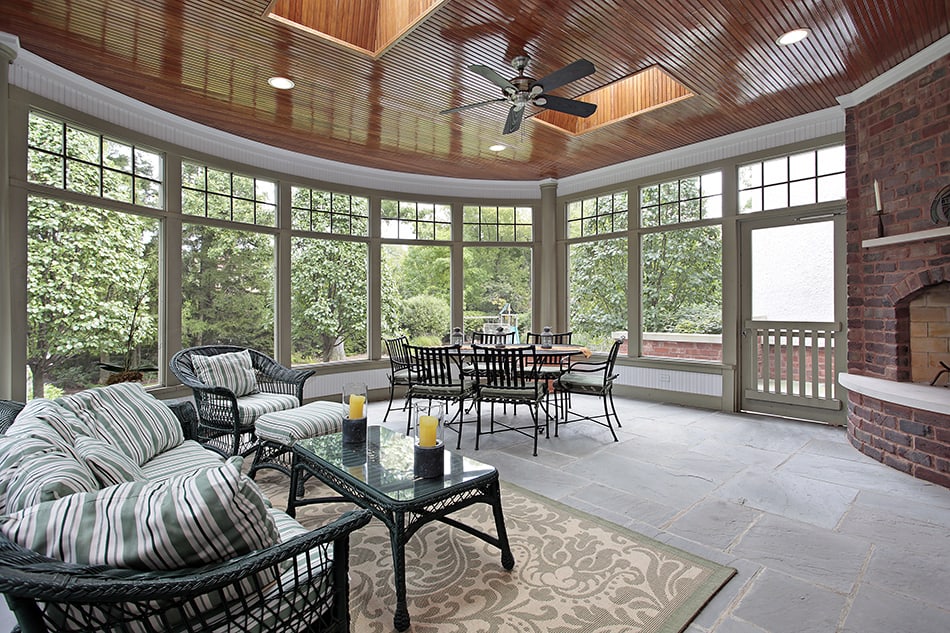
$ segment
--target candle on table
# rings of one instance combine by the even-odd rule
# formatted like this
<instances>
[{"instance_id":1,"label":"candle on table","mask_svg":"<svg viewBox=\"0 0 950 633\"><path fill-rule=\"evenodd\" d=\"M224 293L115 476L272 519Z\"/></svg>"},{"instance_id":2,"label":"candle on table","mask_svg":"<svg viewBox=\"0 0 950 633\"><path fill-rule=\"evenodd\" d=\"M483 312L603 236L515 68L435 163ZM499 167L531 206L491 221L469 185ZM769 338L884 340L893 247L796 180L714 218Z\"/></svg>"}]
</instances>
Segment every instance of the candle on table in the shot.
<instances>
[{"instance_id":1,"label":"candle on table","mask_svg":"<svg viewBox=\"0 0 950 633\"><path fill-rule=\"evenodd\" d=\"M349 399L349 419L359 419L363 418L363 406L366 398L362 395L352 394Z\"/></svg>"},{"instance_id":2,"label":"candle on table","mask_svg":"<svg viewBox=\"0 0 950 633\"><path fill-rule=\"evenodd\" d=\"M423 447L432 447L436 446L438 421L436 417L425 415L419 417L419 445Z\"/></svg>"}]
</instances>

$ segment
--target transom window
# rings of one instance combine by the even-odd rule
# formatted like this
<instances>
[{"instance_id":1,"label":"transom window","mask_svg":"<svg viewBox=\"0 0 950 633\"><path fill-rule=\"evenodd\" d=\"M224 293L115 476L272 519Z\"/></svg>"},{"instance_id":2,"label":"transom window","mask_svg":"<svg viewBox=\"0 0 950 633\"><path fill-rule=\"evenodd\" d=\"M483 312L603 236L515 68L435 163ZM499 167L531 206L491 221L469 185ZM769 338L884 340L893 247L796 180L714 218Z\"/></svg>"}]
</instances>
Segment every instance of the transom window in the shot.
<instances>
[{"instance_id":1,"label":"transom window","mask_svg":"<svg viewBox=\"0 0 950 633\"><path fill-rule=\"evenodd\" d=\"M739 213L756 212L845 199L845 146L838 145L820 149L807 151L742 165L738 168L739 198Z\"/></svg>"},{"instance_id":2,"label":"transom window","mask_svg":"<svg viewBox=\"0 0 950 633\"><path fill-rule=\"evenodd\" d=\"M532 207L518 207L466 205L463 209L463 240L468 241L489 242L493 241L502 242L529 242L533 240L532 225Z\"/></svg>"},{"instance_id":3,"label":"transom window","mask_svg":"<svg viewBox=\"0 0 950 633\"><path fill-rule=\"evenodd\" d=\"M567 233L569 238L576 238L625 231L628 227L628 196L626 190L568 203L567 208Z\"/></svg>"},{"instance_id":4,"label":"transom window","mask_svg":"<svg viewBox=\"0 0 950 633\"><path fill-rule=\"evenodd\" d=\"M196 163L182 161L182 210L184 214L263 226L276 226L276 209L277 187L275 182L217 169Z\"/></svg>"},{"instance_id":5,"label":"transom window","mask_svg":"<svg viewBox=\"0 0 950 633\"><path fill-rule=\"evenodd\" d=\"M451 240L451 206L447 204L391 200L381 200L381 234L383 238L387 238L415 240Z\"/></svg>"},{"instance_id":6,"label":"transom window","mask_svg":"<svg viewBox=\"0 0 950 633\"><path fill-rule=\"evenodd\" d=\"M640 188L640 204L641 226L646 227L670 225L722 217L722 172L712 172L706 174L669 181Z\"/></svg>"},{"instance_id":7,"label":"transom window","mask_svg":"<svg viewBox=\"0 0 950 633\"><path fill-rule=\"evenodd\" d=\"M369 198L346 194L300 187L291 187L292 228L297 230L359 236L367 236L369 220Z\"/></svg>"},{"instance_id":8,"label":"transom window","mask_svg":"<svg viewBox=\"0 0 950 633\"><path fill-rule=\"evenodd\" d=\"M47 115L31 112L29 123L28 177L30 182L93 196L154 208L163 208L163 157L160 153L73 126Z\"/></svg>"}]
</instances>

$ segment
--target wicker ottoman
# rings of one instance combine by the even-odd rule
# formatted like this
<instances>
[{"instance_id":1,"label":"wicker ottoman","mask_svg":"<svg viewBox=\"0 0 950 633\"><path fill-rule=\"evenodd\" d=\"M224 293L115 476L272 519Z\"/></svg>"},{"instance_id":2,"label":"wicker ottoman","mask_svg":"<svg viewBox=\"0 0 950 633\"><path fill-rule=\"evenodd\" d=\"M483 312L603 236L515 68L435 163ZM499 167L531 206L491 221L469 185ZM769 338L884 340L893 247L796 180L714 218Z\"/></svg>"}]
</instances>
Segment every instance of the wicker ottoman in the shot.
<instances>
[{"instance_id":1,"label":"wicker ottoman","mask_svg":"<svg viewBox=\"0 0 950 633\"><path fill-rule=\"evenodd\" d=\"M257 470L264 468L273 468L289 476L291 463L290 447L298 440L341 431L343 419L348 415L348 409L343 403L326 401L316 401L297 408L265 414L258 418L255 423L255 431L259 444L249 475L253 477Z\"/></svg>"}]
</instances>

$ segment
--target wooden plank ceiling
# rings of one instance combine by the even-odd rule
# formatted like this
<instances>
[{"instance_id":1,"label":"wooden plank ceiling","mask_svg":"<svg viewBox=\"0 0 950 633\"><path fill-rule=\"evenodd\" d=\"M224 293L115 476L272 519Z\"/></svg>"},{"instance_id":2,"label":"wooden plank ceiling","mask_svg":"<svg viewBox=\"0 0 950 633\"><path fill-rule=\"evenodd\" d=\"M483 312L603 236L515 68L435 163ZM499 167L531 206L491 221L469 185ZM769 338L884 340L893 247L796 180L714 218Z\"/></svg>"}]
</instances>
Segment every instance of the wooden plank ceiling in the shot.
<instances>
[{"instance_id":1,"label":"wooden plank ceiling","mask_svg":"<svg viewBox=\"0 0 950 633\"><path fill-rule=\"evenodd\" d=\"M269 17L271 0L46 0L5 2L0 10L0 30L19 36L23 48L94 81L172 113L261 142L328 159L383 169L465 178L528 180L564 177L837 105L836 97L853 91L950 32L950 0L422 0L363 0L357 1L283 0L284 6L310 16L326 22L326 7L338 6L336 35L359 39L364 52ZM597 72L552 92L570 98L607 94L603 109L621 109L636 98L605 88L654 66L680 81L693 96L676 96L671 104L608 123L598 120L568 130L533 119L534 109L516 134L501 135L508 107L504 102L442 115L440 110L501 97L498 87L467 69L473 63L485 64L507 78L515 76L509 60L525 52L531 59L527 74L538 79L580 58L592 61ZM780 48L774 40L796 26L811 29L811 37L796 45ZM272 75L289 76L297 85L292 91L276 91L265 82ZM410 4L423 18L407 28L406 16L386 17ZM487 148L496 142L509 147L497 154ZM548 111L543 117L556 124L559 117Z\"/></svg>"}]
</instances>

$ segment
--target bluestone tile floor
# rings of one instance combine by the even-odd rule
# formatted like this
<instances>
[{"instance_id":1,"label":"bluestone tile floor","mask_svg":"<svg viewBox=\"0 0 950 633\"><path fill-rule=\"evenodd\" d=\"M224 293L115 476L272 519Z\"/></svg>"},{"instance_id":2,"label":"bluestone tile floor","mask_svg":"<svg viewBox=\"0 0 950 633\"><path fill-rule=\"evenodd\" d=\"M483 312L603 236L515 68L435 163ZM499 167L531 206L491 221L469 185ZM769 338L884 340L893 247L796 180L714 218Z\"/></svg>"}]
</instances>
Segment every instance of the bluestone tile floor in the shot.
<instances>
[{"instance_id":1,"label":"bluestone tile floor","mask_svg":"<svg viewBox=\"0 0 950 633\"><path fill-rule=\"evenodd\" d=\"M482 435L479 452L474 450L474 422L463 427L462 453L497 467L502 479L738 570L737 574L687 628L687 633L950 633L950 490L915 479L864 456L848 443L845 428L750 414L735 414L617 397L616 404L623 428L616 431L620 442L613 442L607 429L585 421L562 426L557 438L540 438L537 458L531 455L531 440L511 432ZM575 396L574 409L596 410L600 400ZM393 411L386 426L405 431L406 414ZM382 420L385 402L370 405L370 419ZM454 449L456 434L446 431L447 445ZM517 419L528 419L528 412L522 408Z\"/></svg>"}]
</instances>

